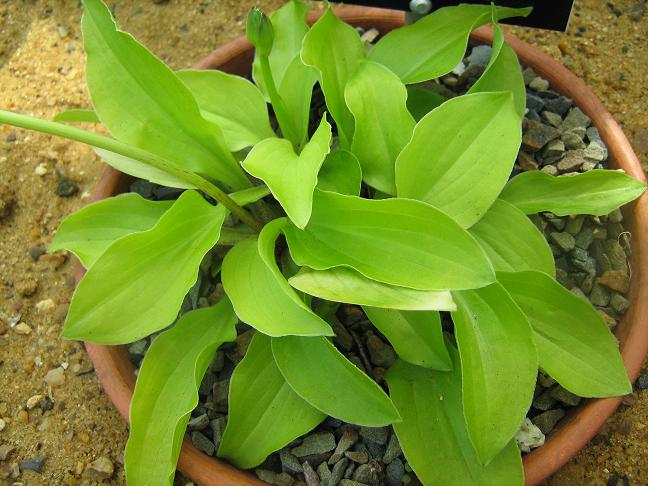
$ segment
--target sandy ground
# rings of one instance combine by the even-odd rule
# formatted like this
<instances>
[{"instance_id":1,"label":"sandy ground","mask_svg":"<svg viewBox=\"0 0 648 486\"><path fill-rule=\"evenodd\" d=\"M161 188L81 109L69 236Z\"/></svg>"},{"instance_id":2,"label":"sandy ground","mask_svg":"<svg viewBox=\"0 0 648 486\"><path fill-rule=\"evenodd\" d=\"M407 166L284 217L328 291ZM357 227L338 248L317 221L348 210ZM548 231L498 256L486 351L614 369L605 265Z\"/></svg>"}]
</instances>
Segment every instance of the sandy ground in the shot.
<instances>
[{"instance_id":1,"label":"sandy ground","mask_svg":"<svg viewBox=\"0 0 648 486\"><path fill-rule=\"evenodd\" d=\"M95 484L100 481L92 461L109 459L115 471L100 484L124 485L122 455L127 429L102 392L81 344L63 341L58 337L73 288L73 260L37 254L49 243L61 219L84 204L103 166L88 148L0 125L0 416L6 423L0 434L0 484L49 485ZM644 165L648 167L648 101L641 93L648 71L648 15L645 1L579 0L567 35L515 28L516 33L540 46L566 64L591 85L628 134ZM79 26L81 9L78 1L0 0L0 107L47 118L64 109L90 106L84 83L84 60ZM109 2L124 29L131 32L174 68L187 67L218 45L243 33L246 11L255 3L271 11L280 1L188 0L153 1ZM638 392L628 399L600 436L548 483L552 485L605 485L612 478L626 476L632 485L644 485L648 476L648 392ZM66 199L55 194L62 175L71 178L80 190ZM27 470L12 478L19 462L44 456L41 474ZM47 372L60 366L64 366L64 383L50 388L45 380ZM8 320L18 315L29 328L29 335L8 328Z\"/></svg>"}]
</instances>

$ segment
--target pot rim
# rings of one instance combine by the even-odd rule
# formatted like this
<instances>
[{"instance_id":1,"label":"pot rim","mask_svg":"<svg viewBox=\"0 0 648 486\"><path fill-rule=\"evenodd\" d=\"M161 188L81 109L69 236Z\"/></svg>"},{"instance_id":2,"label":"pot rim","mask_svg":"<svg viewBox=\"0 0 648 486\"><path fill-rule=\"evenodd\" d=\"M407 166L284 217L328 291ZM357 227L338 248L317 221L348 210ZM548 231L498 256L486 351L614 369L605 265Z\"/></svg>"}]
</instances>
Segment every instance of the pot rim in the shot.
<instances>
[{"instance_id":1,"label":"pot rim","mask_svg":"<svg viewBox=\"0 0 648 486\"><path fill-rule=\"evenodd\" d=\"M590 117L608 148L610 167L622 169L629 175L645 183L646 179L638 159L622 130L601 102L583 81L558 61L531 45L509 34L505 34L506 41L516 52L522 65L532 68L540 76L549 81L552 89L572 99L575 105ZM629 297L631 306L615 329L625 366L632 383L636 379L648 350L648 319L641 317L648 315L648 272L641 269L648 269L648 192L623 208L625 219L633 235L631 265L639 271L632 273ZM550 476L570 460L595 434L621 403L622 396L587 400L561 420L555 430L547 436L545 444L524 456L525 484L529 486L537 484ZM107 346L86 342L85 346L103 389L124 419L129 421L129 407L135 384L134 366L129 361L126 348L122 346ZM201 453L185 435L177 467L184 474L201 485L238 486L257 486L265 484L248 472L242 471L227 463ZM239 37L218 48L194 65L194 69L219 69L236 74L248 74L253 56L253 49L245 37ZM355 27L376 28L383 34L404 24L405 12L372 7L340 6L335 9L338 16ZM114 195L126 189L126 176L107 166L92 194L91 202ZM492 29L484 25L471 33L471 43L491 44L493 39ZM321 14L320 10L309 12L309 23L313 23ZM82 265L78 262L75 274L78 282L84 273Z\"/></svg>"}]
</instances>

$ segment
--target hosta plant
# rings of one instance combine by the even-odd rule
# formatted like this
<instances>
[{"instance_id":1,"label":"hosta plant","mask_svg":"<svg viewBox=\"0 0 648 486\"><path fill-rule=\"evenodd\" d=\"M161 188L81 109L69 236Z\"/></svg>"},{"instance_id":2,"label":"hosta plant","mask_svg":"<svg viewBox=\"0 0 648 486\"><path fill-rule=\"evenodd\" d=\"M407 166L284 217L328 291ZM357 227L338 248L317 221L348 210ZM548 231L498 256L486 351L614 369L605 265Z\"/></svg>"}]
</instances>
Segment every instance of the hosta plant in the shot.
<instances>
[{"instance_id":1,"label":"hosta plant","mask_svg":"<svg viewBox=\"0 0 648 486\"><path fill-rule=\"evenodd\" d=\"M618 396L631 391L615 339L596 310L556 282L553 252L527 215L540 212L602 215L636 198L645 190L643 184L617 171L595 170L579 175L557 177L535 171L510 177L521 141L521 121L525 108L525 89L518 61L496 22L501 18L528 14L528 10L472 5L443 8L366 46L355 29L341 21L329 7L310 29L306 22L307 4L294 0L268 17L254 9L248 19L248 37L257 50L251 72L254 82L219 71L171 70L127 33L118 30L108 8L98 0L86 0L82 24L93 111L72 110L49 122L2 110L0 121L91 144L107 163L127 174L183 191L175 201L151 201L134 194L118 195L83 208L62 222L50 250L71 250L88 269L73 297L63 332L64 337L114 345L132 342L161 331L142 362L130 410L131 430L124 457L128 484L171 484L187 422L197 402L200 381L220 345L234 340L239 320L256 330L246 354L233 373L230 386L228 422L217 455L239 467L250 469L330 416L364 426L393 425L408 462L424 484L523 484L523 468L514 436L529 410L539 367L569 391L584 397ZM332 344L330 318L339 304L360 306L401 357L386 373L384 388L353 364ZM484 73L467 94L446 100L415 85L449 73L463 58L471 30L490 22L495 32L493 55ZM216 304L177 316L208 252L226 295ZM101 122L111 137L65 124L77 121ZM327 112L310 108L316 83L324 94ZM443 333L441 313L450 313L453 331Z\"/></svg>"}]
</instances>

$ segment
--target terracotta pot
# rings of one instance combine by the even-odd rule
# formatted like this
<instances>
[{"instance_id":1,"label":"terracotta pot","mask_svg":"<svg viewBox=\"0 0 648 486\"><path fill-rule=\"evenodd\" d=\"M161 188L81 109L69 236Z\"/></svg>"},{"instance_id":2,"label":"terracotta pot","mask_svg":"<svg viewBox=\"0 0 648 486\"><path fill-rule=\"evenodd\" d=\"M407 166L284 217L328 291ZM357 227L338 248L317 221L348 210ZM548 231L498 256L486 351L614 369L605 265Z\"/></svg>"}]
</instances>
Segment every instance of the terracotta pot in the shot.
<instances>
[{"instance_id":1,"label":"terracotta pot","mask_svg":"<svg viewBox=\"0 0 648 486\"><path fill-rule=\"evenodd\" d=\"M561 64L536 48L512 36L507 36L506 40L516 51L522 64L531 67L541 76L549 81L553 89L571 98L578 107L591 118L608 147L611 168L619 168L639 180L646 182L639 161L618 124L584 82ZM625 221L632 234L632 265L634 269L629 297L631 302L630 308L616 329L626 369L632 381L636 378L648 349L648 240L648 193L624 208ZM595 434L620 403L620 398L590 399L561 421L556 429L547 438L546 444L524 457L524 465L527 485L534 485L551 475L572 458ZM125 348L85 343L98 377L105 391L123 417L128 421L128 413L135 382L134 368L128 359ZM241 471L224 462L207 456L199 451L185 438L177 468L200 485L235 486L264 484L250 473ZM218 68L231 73L248 74L253 56L252 46L243 38L238 38L216 50L196 64L195 68ZM376 28L383 34L402 25L405 20L403 12L374 8L345 6L337 8L337 14L350 24L366 28ZM125 191L128 181L127 177L108 167L94 191L93 201ZM471 37L472 43L492 43L492 31L486 26L474 32ZM314 21L320 12L312 12L309 21ZM76 278L83 276L83 268L79 265Z\"/></svg>"}]
</instances>

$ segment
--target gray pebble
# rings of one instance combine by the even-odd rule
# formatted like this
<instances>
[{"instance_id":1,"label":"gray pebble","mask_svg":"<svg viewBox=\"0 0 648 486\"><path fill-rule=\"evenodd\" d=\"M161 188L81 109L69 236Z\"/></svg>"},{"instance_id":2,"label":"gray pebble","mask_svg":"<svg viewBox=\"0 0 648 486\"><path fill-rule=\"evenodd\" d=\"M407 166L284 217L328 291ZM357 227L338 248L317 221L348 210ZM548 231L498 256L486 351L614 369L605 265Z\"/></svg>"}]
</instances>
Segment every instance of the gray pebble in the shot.
<instances>
[{"instance_id":1,"label":"gray pebble","mask_svg":"<svg viewBox=\"0 0 648 486\"><path fill-rule=\"evenodd\" d=\"M343 479L340 481L340 485L343 486L368 486L364 483L361 483L353 480L347 479Z\"/></svg>"},{"instance_id":2,"label":"gray pebble","mask_svg":"<svg viewBox=\"0 0 648 486\"><path fill-rule=\"evenodd\" d=\"M329 464L333 464L340 460L343 454L348 450L357 442L358 438L358 433L356 429L348 427L350 428L345 429L335 449L334 453L331 457L328 462Z\"/></svg>"},{"instance_id":3,"label":"gray pebble","mask_svg":"<svg viewBox=\"0 0 648 486\"><path fill-rule=\"evenodd\" d=\"M587 296L581 288L577 287L573 287L570 291L571 292L575 295L580 298L585 302L589 302L589 300Z\"/></svg>"},{"instance_id":4,"label":"gray pebble","mask_svg":"<svg viewBox=\"0 0 648 486\"><path fill-rule=\"evenodd\" d=\"M579 404L582 398L570 392L561 386L558 385L551 389L551 396L564 404L570 406L575 406Z\"/></svg>"},{"instance_id":5,"label":"gray pebble","mask_svg":"<svg viewBox=\"0 0 648 486\"><path fill-rule=\"evenodd\" d=\"M544 107L545 103L544 99L536 95L531 93L527 93L526 100L526 105L529 110L536 112L540 112Z\"/></svg>"},{"instance_id":6,"label":"gray pebble","mask_svg":"<svg viewBox=\"0 0 648 486\"><path fill-rule=\"evenodd\" d=\"M601 142L602 140L600 136L600 134L597 128L593 126L590 126L590 127L586 129L586 134L587 138L590 142L597 141Z\"/></svg>"},{"instance_id":7,"label":"gray pebble","mask_svg":"<svg viewBox=\"0 0 648 486\"><path fill-rule=\"evenodd\" d=\"M361 451L346 451L344 454L347 458L356 463L363 464L367 463L369 460L369 456L367 452Z\"/></svg>"},{"instance_id":8,"label":"gray pebble","mask_svg":"<svg viewBox=\"0 0 648 486\"><path fill-rule=\"evenodd\" d=\"M561 116L561 117L565 115L572 105L572 100L566 97L562 96L558 96L557 98L545 100L545 108L549 111L557 114Z\"/></svg>"},{"instance_id":9,"label":"gray pebble","mask_svg":"<svg viewBox=\"0 0 648 486\"><path fill-rule=\"evenodd\" d=\"M192 417L189 421L187 427L191 430L201 430L205 428L209 425L209 418L207 414L202 414L196 417Z\"/></svg>"},{"instance_id":10,"label":"gray pebble","mask_svg":"<svg viewBox=\"0 0 648 486\"><path fill-rule=\"evenodd\" d=\"M529 67L527 67L522 72L525 85L528 86L532 80L536 78L538 76L537 75L533 69Z\"/></svg>"},{"instance_id":11,"label":"gray pebble","mask_svg":"<svg viewBox=\"0 0 648 486\"><path fill-rule=\"evenodd\" d=\"M285 449L280 451L280 459L282 466L282 470L291 474L297 474L303 472L303 467L295 455L291 454L288 450Z\"/></svg>"},{"instance_id":12,"label":"gray pebble","mask_svg":"<svg viewBox=\"0 0 648 486\"><path fill-rule=\"evenodd\" d=\"M42 472L44 464L47 458L42 456L38 456L18 463L20 471L30 470L38 473Z\"/></svg>"},{"instance_id":13,"label":"gray pebble","mask_svg":"<svg viewBox=\"0 0 648 486\"><path fill-rule=\"evenodd\" d=\"M546 390L535 398L533 401L533 407L539 410L546 411L550 409L555 404L557 400L551 395L551 390Z\"/></svg>"},{"instance_id":14,"label":"gray pebble","mask_svg":"<svg viewBox=\"0 0 648 486\"><path fill-rule=\"evenodd\" d=\"M372 479L374 475L371 467L367 464L362 464L357 467L352 476L353 480L360 483L369 484L373 483Z\"/></svg>"},{"instance_id":15,"label":"gray pebble","mask_svg":"<svg viewBox=\"0 0 648 486\"><path fill-rule=\"evenodd\" d=\"M387 486L402 486L402 479L405 473L405 470L402 462L400 459L396 458L387 465L386 470L386 482Z\"/></svg>"},{"instance_id":16,"label":"gray pebble","mask_svg":"<svg viewBox=\"0 0 648 486\"><path fill-rule=\"evenodd\" d=\"M522 145L524 149L530 152L536 152L543 148L547 143L559 137L560 133L556 128L546 125L538 121L528 121L526 124L526 130L522 139Z\"/></svg>"},{"instance_id":17,"label":"gray pebble","mask_svg":"<svg viewBox=\"0 0 648 486\"><path fill-rule=\"evenodd\" d=\"M558 139L548 142L542 150L542 157L544 162L550 163L554 162L558 160L562 157L565 152L566 147L563 141Z\"/></svg>"},{"instance_id":18,"label":"gray pebble","mask_svg":"<svg viewBox=\"0 0 648 486\"><path fill-rule=\"evenodd\" d=\"M590 294L589 298L592 304L596 306L603 307L607 306L610 302L610 295L609 291L602 286L597 283L595 283Z\"/></svg>"},{"instance_id":19,"label":"gray pebble","mask_svg":"<svg viewBox=\"0 0 648 486\"><path fill-rule=\"evenodd\" d=\"M332 474L326 462L323 462L318 466L317 471L318 475L321 481L324 482L328 481L331 478Z\"/></svg>"},{"instance_id":20,"label":"gray pebble","mask_svg":"<svg viewBox=\"0 0 648 486\"><path fill-rule=\"evenodd\" d=\"M356 465L355 463L351 462L344 473L344 479L350 479L355 471Z\"/></svg>"},{"instance_id":21,"label":"gray pebble","mask_svg":"<svg viewBox=\"0 0 648 486\"><path fill-rule=\"evenodd\" d=\"M606 146L600 141L594 140L586 147L583 153L586 158L592 161L599 162L606 160L608 156L608 152Z\"/></svg>"},{"instance_id":22,"label":"gray pebble","mask_svg":"<svg viewBox=\"0 0 648 486\"><path fill-rule=\"evenodd\" d=\"M608 221L612 223L620 223L623 219L623 215L620 209L618 208L614 210L608 215Z\"/></svg>"},{"instance_id":23,"label":"gray pebble","mask_svg":"<svg viewBox=\"0 0 648 486\"><path fill-rule=\"evenodd\" d=\"M469 57L468 58L469 63L476 64L484 66L488 65L492 54L492 50L491 46L485 45L478 45L473 48Z\"/></svg>"},{"instance_id":24,"label":"gray pebble","mask_svg":"<svg viewBox=\"0 0 648 486\"><path fill-rule=\"evenodd\" d=\"M577 235L582 229L585 220L584 216L580 215L573 218L569 218L567 221L566 228L565 228L567 232L573 235Z\"/></svg>"},{"instance_id":25,"label":"gray pebble","mask_svg":"<svg viewBox=\"0 0 648 486\"><path fill-rule=\"evenodd\" d=\"M328 481L326 486L336 486L340 481L343 477L349 463L349 459L343 458L334 464L332 469L330 478Z\"/></svg>"},{"instance_id":26,"label":"gray pebble","mask_svg":"<svg viewBox=\"0 0 648 486\"><path fill-rule=\"evenodd\" d=\"M584 162L580 169L582 172L586 172L592 170L596 168L598 164L595 162L591 161L588 161Z\"/></svg>"},{"instance_id":27,"label":"gray pebble","mask_svg":"<svg viewBox=\"0 0 648 486\"><path fill-rule=\"evenodd\" d=\"M542 433L547 434L552 431L555 426L560 419L565 415L565 411L561 409L554 409L542 413L531 419L532 422L540 429Z\"/></svg>"},{"instance_id":28,"label":"gray pebble","mask_svg":"<svg viewBox=\"0 0 648 486\"><path fill-rule=\"evenodd\" d=\"M558 175L558 170L556 166L555 165L547 164L540 169L542 173L543 172L547 173L550 175Z\"/></svg>"},{"instance_id":29,"label":"gray pebble","mask_svg":"<svg viewBox=\"0 0 648 486\"><path fill-rule=\"evenodd\" d=\"M214 406L216 411L225 413L228 409L228 400L229 384L229 380L222 380L215 383L212 390Z\"/></svg>"},{"instance_id":30,"label":"gray pebble","mask_svg":"<svg viewBox=\"0 0 648 486\"><path fill-rule=\"evenodd\" d=\"M75 182L70 179L66 176L61 175L56 190L56 194L61 197L69 197L73 196L77 193L79 189Z\"/></svg>"},{"instance_id":31,"label":"gray pebble","mask_svg":"<svg viewBox=\"0 0 648 486\"><path fill-rule=\"evenodd\" d=\"M615 311L620 314L624 314L628 310L630 303L625 297L620 294L614 293L610 299L610 304Z\"/></svg>"},{"instance_id":32,"label":"gray pebble","mask_svg":"<svg viewBox=\"0 0 648 486\"><path fill-rule=\"evenodd\" d=\"M314 434L313 434L306 437L301 445L292 449L291 453L300 458L318 454L322 454L331 451L336 447L334 435L330 432L319 432Z\"/></svg>"},{"instance_id":33,"label":"gray pebble","mask_svg":"<svg viewBox=\"0 0 648 486\"><path fill-rule=\"evenodd\" d=\"M620 244L617 240L607 240L604 245L605 247L605 252L609 259L612 269L619 270L627 270L627 256Z\"/></svg>"},{"instance_id":34,"label":"gray pebble","mask_svg":"<svg viewBox=\"0 0 648 486\"><path fill-rule=\"evenodd\" d=\"M563 158L557 163L558 170L562 173L571 172L576 170L584 164L585 160L582 150L570 150L565 153Z\"/></svg>"},{"instance_id":35,"label":"gray pebble","mask_svg":"<svg viewBox=\"0 0 648 486\"><path fill-rule=\"evenodd\" d=\"M308 461L305 461L302 465L305 481L307 486L319 486L320 480L318 475L312 467Z\"/></svg>"},{"instance_id":36,"label":"gray pebble","mask_svg":"<svg viewBox=\"0 0 648 486\"><path fill-rule=\"evenodd\" d=\"M226 426L227 421L227 417L223 416L210 421L210 427L212 431L213 441L215 445L216 449L218 449L221 440Z\"/></svg>"},{"instance_id":37,"label":"gray pebble","mask_svg":"<svg viewBox=\"0 0 648 486\"><path fill-rule=\"evenodd\" d=\"M586 147L581 135L580 135L575 131L570 130L562 133L560 137L561 141L565 144L566 149L572 150L583 149Z\"/></svg>"},{"instance_id":38,"label":"gray pebble","mask_svg":"<svg viewBox=\"0 0 648 486\"><path fill-rule=\"evenodd\" d=\"M643 390L648 389L648 373L643 373L642 375L641 373L637 379L635 384L637 388Z\"/></svg>"},{"instance_id":39,"label":"gray pebble","mask_svg":"<svg viewBox=\"0 0 648 486\"><path fill-rule=\"evenodd\" d=\"M574 249L575 245L575 241L574 237L570 234L565 232L554 232L550 233L551 240L564 252L568 252Z\"/></svg>"},{"instance_id":40,"label":"gray pebble","mask_svg":"<svg viewBox=\"0 0 648 486\"><path fill-rule=\"evenodd\" d=\"M543 78L539 77L535 77L529 84L529 87L534 90L537 91L544 91L548 89L550 85L548 81Z\"/></svg>"},{"instance_id":41,"label":"gray pebble","mask_svg":"<svg viewBox=\"0 0 648 486\"><path fill-rule=\"evenodd\" d=\"M541 386L547 388L552 386L556 384L556 380L552 377L543 371L541 370L538 374L538 381Z\"/></svg>"},{"instance_id":42,"label":"gray pebble","mask_svg":"<svg viewBox=\"0 0 648 486\"><path fill-rule=\"evenodd\" d=\"M32 260L37 261L40 257L41 256L47 252L46 248L42 246L36 246L29 248L28 253Z\"/></svg>"},{"instance_id":43,"label":"gray pebble","mask_svg":"<svg viewBox=\"0 0 648 486\"><path fill-rule=\"evenodd\" d=\"M193 444L200 450L209 456L213 456L216 450L215 446L205 435L198 431L193 431L190 436Z\"/></svg>"},{"instance_id":44,"label":"gray pebble","mask_svg":"<svg viewBox=\"0 0 648 486\"><path fill-rule=\"evenodd\" d=\"M368 336L366 343L367 349L369 353L371 362L375 365L387 368L391 366L396 360L397 356L393 348L387 344L383 342L380 338L373 334Z\"/></svg>"},{"instance_id":45,"label":"gray pebble","mask_svg":"<svg viewBox=\"0 0 648 486\"><path fill-rule=\"evenodd\" d=\"M544 110L541 114L543 119L547 121L551 126L556 127L556 128L560 126L562 122L562 117L559 115L550 111L549 111Z\"/></svg>"},{"instance_id":46,"label":"gray pebble","mask_svg":"<svg viewBox=\"0 0 648 486\"><path fill-rule=\"evenodd\" d=\"M386 450L383 459L384 464L388 464L401 455L402 451L400 446L399 441L395 433L392 433L387 444Z\"/></svg>"},{"instance_id":47,"label":"gray pebble","mask_svg":"<svg viewBox=\"0 0 648 486\"><path fill-rule=\"evenodd\" d=\"M585 129L591 125L591 119L581 111L579 107L575 107L570 109L561 126L562 131L566 131L575 128L582 128L585 132Z\"/></svg>"},{"instance_id":48,"label":"gray pebble","mask_svg":"<svg viewBox=\"0 0 648 486\"><path fill-rule=\"evenodd\" d=\"M389 427L366 427L362 426L360 430L360 436L363 438L365 442L371 442L382 445L386 444L389 437Z\"/></svg>"}]
</instances>

